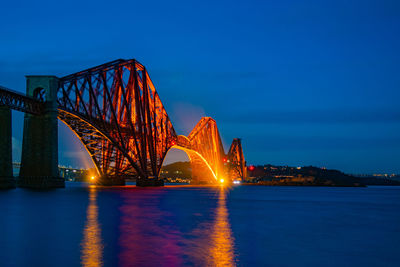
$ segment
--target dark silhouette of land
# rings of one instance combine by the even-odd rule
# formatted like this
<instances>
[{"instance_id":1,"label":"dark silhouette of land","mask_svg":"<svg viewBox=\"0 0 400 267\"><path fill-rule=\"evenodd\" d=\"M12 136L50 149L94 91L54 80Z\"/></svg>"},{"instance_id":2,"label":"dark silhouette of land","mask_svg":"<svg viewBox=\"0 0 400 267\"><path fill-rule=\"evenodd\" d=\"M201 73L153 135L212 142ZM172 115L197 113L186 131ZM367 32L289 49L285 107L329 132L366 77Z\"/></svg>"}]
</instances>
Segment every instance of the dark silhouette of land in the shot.
<instances>
[{"instance_id":1,"label":"dark silhouette of land","mask_svg":"<svg viewBox=\"0 0 400 267\"><path fill-rule=\"evenodd\" d=\"M356 186L379 185L400 185L400 182L386 178L366 177L362 178L347 174L337 170L331 170L324 168L315 167L311 166L303 167L278 166L268 165L264 165L262 166L254 166L254 170L248 172L248 178L247 182L265 185L288 185L293 186L297 185L302 186Z\"/></svg>"},{"instance_id":2,"label":"dark silhouette of land","mask_svg":"<svg viewBox=\"0 0 400 267\"><path fill-rule=\"evenodd\" d=\"M400 181L384 177L376 177L370 176L358 177L344 173L340 171L310 166L304 167L276 166L268 164L266 165L253 166L252 171L248 170L248 175L247 179L243 181L244 184L255 185L284 186L342 186L361 187L369 185L400 185ZM160 176L167 181L172 182L190 182L191 176L191 171L190 162L176 162L174 163L163 166Z\"/></svg>"},{"instance_id":3,"label":"dark silhouette of land","mask_svg":"<svg viewBox=\"0 0 400 267\"><path fill-rule=\"evenodd\" d=\"M176 162L166 165L164 165L161 170L160 174L160 178L164 179L167 182L178 182L189 183L191 179L192 173L192 171L190 162Z\"/></svg>"}]
</instances>

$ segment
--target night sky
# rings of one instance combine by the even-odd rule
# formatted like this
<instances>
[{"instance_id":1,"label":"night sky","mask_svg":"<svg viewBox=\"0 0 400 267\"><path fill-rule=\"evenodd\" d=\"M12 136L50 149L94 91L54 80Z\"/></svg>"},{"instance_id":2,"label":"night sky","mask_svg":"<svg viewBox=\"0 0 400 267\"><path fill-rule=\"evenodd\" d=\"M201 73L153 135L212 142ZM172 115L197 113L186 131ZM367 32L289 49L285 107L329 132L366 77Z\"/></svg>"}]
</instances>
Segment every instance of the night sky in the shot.
<instances>
[{"instance_id":1,"label":"night sky","mask_svg":"<svg viewBox=\"0 0 400 267\"><path fill-rule=\"evenodd\" d=\"M211 116L216 120L227 151L234 137L242 138L245 156L249 164L272 164L298 166L311 165L338 169L351 173L400 172L400 1L340 1L248 1L52 1L3 1L1 6L0 27L0 84L25 93L25 75L30 74L63 76L119 58L135 58L146 66L178 134L188 134L202 116ZM85 151L68 128L60 123L60 164L88 167L89 161ZM13 111L13 146L14 160L18 162L21 148L23 113ZM169 155L169 161L178 159L181 154Z\"/></svg>"}]
</instances>

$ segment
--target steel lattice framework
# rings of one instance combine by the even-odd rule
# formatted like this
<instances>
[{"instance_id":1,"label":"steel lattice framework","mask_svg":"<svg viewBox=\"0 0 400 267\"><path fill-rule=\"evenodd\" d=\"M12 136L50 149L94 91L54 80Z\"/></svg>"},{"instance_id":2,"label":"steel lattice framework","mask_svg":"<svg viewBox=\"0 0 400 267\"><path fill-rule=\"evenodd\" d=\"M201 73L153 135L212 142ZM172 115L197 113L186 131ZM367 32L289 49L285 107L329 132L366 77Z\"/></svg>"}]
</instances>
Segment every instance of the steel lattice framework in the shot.
<instances>
[{"instance_id":1,"label":"steel lattice framework","mask_svg":"<svg viewBox=\"0 0 400 267\"><path fill-rule=\"evenodd\" d=\"M225 154L216 122L210 117L203 117L188 136L177 135L157 92L144 66L134 59L128 60L119 59L99 66L60 78L57 94L58 118L66 124L79 138L90 155L98 172L103 179L123 179L127 177L145 178L152 177L158 177L164 159L169 149L173 147L186 151L191 161L193 181L201 183L217 182L218 177L224 177L228 174L234 178L244 178L246 174L246 168L240 139L234 139L228 154ZM44 111L45 104L42 99L26 96L0 86L0 105L36 115L41 115ZM223 163L228 158L231 164L226 168Z\"/></svg>"},{"instance_id":2,"label":"steel lattice framework","mask_svg":"<svg viewBox=\"0 0 400 267\"><path fill-rule=\"evenodd\" d=\"M246 179L247 175L246 162L245 162L241 143L241 139L237 138L235 138L232 143L229 150L227 159L228 163L227 165L228 167L228 173L232 180L233 179L238 180L242 180Z\"/></svg>"},{"instance_id":3,"label":"steel lattice framework","mask_svg":"<svg viewBox=\"0 0 400 267\"><path fill-rule=\"evenodd\" d=\"M7 106L13 109L32 114L38 115L42 113L44 109L44 103L38 99L33 98L14 91L10 89L0 86L0 106Z\"/></svg>"},{"instance_id":4,"label":"steel lattice framework","mask_svg":"<svg viewBox=\"0 0 400 267\"><path fill-rule=\"evenodd\" d=\"M203 160L199 157L195 155L191 157L192 167L192 176L194 180L200 180L208 179L205 181L215 181L217 178L222 176L224 172L223 165L223 159L225 155L219 132L215 120L210 117L203 117L197 124L188 136L188 140L190 140L191 146L191 150L195 151L202 156ZM203 158L209 166L212 171L213 180L206 176L205 171Z\"/></svg>"},{"instance_id":5,"label":"steel lattice framework","mask_svg":"<svg viewBox=\"0 0 400 267\"><path fill-rule=\"evenodd\" d=\"M141 177L158 176L162 162L170 146L170 142L176 139L176 133L156 91L154 86L144 66L133 59L131 60L118 60L93 68L61 78L58 93L59 118L71 128L84 144L98 170L101 175L110 177L121 176L137 176Z\"/></svg>"}]
</instances>

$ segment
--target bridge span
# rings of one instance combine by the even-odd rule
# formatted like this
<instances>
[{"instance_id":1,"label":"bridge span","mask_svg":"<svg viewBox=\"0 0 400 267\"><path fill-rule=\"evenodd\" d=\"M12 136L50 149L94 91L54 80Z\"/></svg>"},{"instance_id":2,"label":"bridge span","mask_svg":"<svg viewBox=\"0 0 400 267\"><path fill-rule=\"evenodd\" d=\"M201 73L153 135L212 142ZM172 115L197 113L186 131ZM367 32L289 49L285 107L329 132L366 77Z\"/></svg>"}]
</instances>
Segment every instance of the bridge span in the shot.
<instances>
[{"instance_id":1,"label":"bridge span","mask_svg":"<svg viewBox=\"0 0 400 267\"><path fill-rule=\"evenodd\" d=\"M120 59L60 78L53 76L26 76L27 82L26 95L0 86L0 162L0 189L17 186L39 188L64 187L64 180L59 176L58 163L58 137L57 120L59 119L69 127L80 140L91 157L98 174L97 183L103 185L124 185L127 178L136 178L137 186L152 186L163 185L163 181L158 178L165 156L172 147L186 152L191 162L193 183L204 184L213 184L222 179L229 182L234 179L244 179L246 175L246 167L240 139L234 139L228 153L225 153L215 120L210 117L203 117L188 136L177 135L152 81L145 67L134 59L128 60ZM25 112L21 164L19 177L15 180L12 175L11 148L11 109Z\"/></svg>"}]
</instances>

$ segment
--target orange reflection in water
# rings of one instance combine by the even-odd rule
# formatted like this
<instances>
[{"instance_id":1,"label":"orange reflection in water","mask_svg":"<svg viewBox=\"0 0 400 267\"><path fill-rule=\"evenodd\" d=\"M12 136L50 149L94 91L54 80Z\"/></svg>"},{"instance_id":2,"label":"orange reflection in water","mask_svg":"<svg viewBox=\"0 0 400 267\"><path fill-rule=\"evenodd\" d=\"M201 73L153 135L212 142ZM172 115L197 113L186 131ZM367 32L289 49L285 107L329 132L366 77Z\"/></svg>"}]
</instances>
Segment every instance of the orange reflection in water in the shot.
<instances>
[{"instance_id":1,"label":"orange reflection in water","mask_svg":"<svg viewBox=\"0 0 400 267\"><path fill-rule=\"evenodd\" d=\"M179 245L179 240L181 240L181 233L176 229L174 224L168 219L171 215L166 211L159 208L162 195L165 194L165 190L155 188L139 189L126 190L121 196L124 200L124 204L120 207L121 217L119 243L121 250L119 257L119 266L182 266L181 257L183 253Z\"/></svg>"},{"instance_id":2,"label":"orange reflection in water","mask_svg":"<svg viewBox=\"0 0 400 267\"><path fill-rule=\"evenodd\" d=\"M98 220L97 192L96 186L89 186L89 204L87 209L87 213L85 227L83 233L83 239L81 243L81 264L84 266L102 266L103 264L102 258L103 254L103 247L101 235L101 229Z\"/></svg>"},{"instance_id":3,"label":"orange reflection in water","mask_svg":"<svg viewBox=\"0 0 400 267\"><path fill-rule=\"evenodd\" d=\"M229 215L228 210L226 204L226 199L227 187L220 187L218 195L218 205L216 211L216 216L212 231L211 238L212 243L210 251L210 266L235 266L234 241L228 216Z\"/></svg>"}]
</instances>

